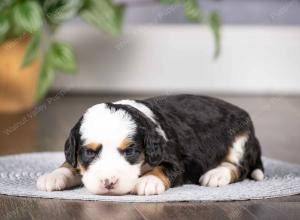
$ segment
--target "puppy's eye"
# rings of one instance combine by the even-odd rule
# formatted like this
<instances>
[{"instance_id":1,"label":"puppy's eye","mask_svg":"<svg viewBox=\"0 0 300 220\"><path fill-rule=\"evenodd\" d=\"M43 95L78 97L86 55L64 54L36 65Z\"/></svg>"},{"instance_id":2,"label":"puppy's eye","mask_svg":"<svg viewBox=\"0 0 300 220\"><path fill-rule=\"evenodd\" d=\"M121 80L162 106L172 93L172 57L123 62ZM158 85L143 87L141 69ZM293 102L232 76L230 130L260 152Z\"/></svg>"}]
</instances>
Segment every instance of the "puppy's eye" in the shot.
<instances>
[{"instance_id":1,"label":"puppy's eye","mask_svg":"<svg viewBox=\"0 0 300 220\"><path fill-rule=\"evenodd\" d=\"M128 157L132 156L135 152L135 149L132 147L135 145L130 145L130 146L126 148L123 152L124 155Z\"/></svg>"},{"instance_id":2,"label":"puppy's eye","mask_svg":"<svg viewBox=\"0 0 300 220\"><path fill-rule=\"evenodd\" d=\"M96 155L97 155L99 151L95 151L91 149L84 148L84 149L82 153L82 159L86 161L89 161L96 157Z\"/></svg>"},{"instance_id":3,"label":"puppy's eye","mask_svg":"<svg viewBox=\"0 0 300 220\"><path fill-rule=\"evenodd\" d=\"M126 149L120 150L119 151L130 164L134 164L138 162L138 158L139 159L142 152L139 145L134 144L130 144L132 145L129 145Z\"/></svg>"},{"instance_id":4,"label":"puppy's eye","mask_svg":"<svg viewBox=\"0 0 300 220\"><path fill-rule=\"evenodd\" d=\"M93 151L95 150L87 149L85 152L86 156L87 156L91 157L96 155L97 152Z\"/></svg>"}]
</instances>

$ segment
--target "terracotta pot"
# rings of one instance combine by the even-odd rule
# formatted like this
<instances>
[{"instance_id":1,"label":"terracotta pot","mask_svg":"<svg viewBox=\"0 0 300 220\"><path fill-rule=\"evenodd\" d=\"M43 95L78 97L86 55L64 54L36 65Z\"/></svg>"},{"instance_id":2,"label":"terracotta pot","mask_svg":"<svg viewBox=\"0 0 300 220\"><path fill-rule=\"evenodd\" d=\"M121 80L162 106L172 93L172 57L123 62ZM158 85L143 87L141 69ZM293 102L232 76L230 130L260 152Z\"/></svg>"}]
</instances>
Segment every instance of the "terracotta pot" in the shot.
<instances>
[{"instance_id":1,"label":"terracotta pot","mask_svg":"<svg viewBox=\"0 0 300 220\"><path fill-rule=\"evenodd\" d=\"M22 37L1 43L0 45L0 112L19 112L24 111L30 109L34 105L36 100L37 84L38 80L41 61L38 59L32 64L25 68L21 68L27 47L28 47L30 41L30 37Z\"/></svg>"}]
</instances>

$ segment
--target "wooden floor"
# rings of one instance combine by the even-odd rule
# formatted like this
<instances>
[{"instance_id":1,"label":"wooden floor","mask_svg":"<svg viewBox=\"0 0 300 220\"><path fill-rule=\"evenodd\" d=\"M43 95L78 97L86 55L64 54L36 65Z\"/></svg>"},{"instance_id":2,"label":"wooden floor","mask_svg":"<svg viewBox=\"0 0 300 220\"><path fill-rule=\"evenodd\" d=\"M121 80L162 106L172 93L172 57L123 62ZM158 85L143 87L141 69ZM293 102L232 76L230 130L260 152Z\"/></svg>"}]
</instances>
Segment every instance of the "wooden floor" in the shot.
<instances>
[{"instance_id":1,"label":"wooden floor","mask_svg":"<svg viewBox=\"0 0 300 220\"><path fill-rule=\"evenodd\" d=\"M97 202L26 198L5 196L0 196L0 219L103 219L202 219L300 219L300 195L273 199L232 202L205 202L157 203L148 204L142 203L129 204L125 203ZM115 100L128 97L117 96L86 95L67 95L61 91L52 95L42 104L38 106L32 111L22 114L0 115L0 155L38 151L53 151L62 150L65 139L71 127L87 107L96 103ZM262 144L263 155L296 163L300 163L300 97L268 96L223 96L222 98L246 109L252 117L256 128L257 135Z\"/></svg>"}]
</instances>

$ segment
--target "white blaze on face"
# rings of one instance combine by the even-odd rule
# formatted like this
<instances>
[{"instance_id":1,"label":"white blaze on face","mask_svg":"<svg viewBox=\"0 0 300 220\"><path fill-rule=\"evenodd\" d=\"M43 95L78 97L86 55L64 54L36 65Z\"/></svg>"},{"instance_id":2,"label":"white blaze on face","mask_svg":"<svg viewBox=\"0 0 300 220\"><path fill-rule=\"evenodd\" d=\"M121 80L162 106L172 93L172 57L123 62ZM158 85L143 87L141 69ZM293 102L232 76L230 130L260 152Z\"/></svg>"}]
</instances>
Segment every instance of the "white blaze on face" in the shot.
<instances>
[{"instance_id":1,"label":"white blaze on face","mask_svg":"<svg viewBox=\"0 0 300 220\"><path fill-rule=\"evenodd\" d=\"M88 109L83 118L82 124L80 129L81 137L85 144L94 143L102 143L102 148L100 153L89 166L85 173L84 171L82 180L86 188L91 192L97 194L103 194L107 193L116 194L124 194L129 192L133 189L141 171L141 164L132 165L119 153L118 148L123 140L133 135L136 130L136 125L129 114L122 109L115 111L110 109L104 104L98 104ZM103 182L106 179L112 179L117 180L115 187L109 191L104 186Z\"/></svg>"}]
</instances>

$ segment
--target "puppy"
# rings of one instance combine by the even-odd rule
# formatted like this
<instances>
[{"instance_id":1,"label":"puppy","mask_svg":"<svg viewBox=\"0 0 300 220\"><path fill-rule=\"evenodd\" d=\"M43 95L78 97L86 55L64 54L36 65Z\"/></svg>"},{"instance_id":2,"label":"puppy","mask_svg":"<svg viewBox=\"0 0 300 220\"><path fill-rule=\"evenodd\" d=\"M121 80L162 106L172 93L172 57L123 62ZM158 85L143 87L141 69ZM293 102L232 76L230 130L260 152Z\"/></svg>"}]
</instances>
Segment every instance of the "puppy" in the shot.
<instances>
[{"instance_id":1,"label":"puppy","mask_svg":"<svg viewBox=\"0 0 300 220\"><path fill-rule=\"evenodd\" d=\"M141 195L152 195L162 193L169 188L189 183L198 184L209 187L217 187L222 186L249 178L261 181L264 177L260 146L255 134L253 125L249 116L245 111L231 104L215 98L191 95L175 95L139 100L123 100L112 103L105 103L94 105L86 111L72 129L65 145L65 154L66 162L59 168L38 178L37 187L41 190L49 191L62 190L83 184L91 193L100 194L120 195L130 193Z\"/></svg>"}]
</instances>

